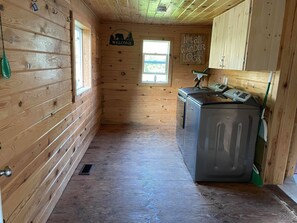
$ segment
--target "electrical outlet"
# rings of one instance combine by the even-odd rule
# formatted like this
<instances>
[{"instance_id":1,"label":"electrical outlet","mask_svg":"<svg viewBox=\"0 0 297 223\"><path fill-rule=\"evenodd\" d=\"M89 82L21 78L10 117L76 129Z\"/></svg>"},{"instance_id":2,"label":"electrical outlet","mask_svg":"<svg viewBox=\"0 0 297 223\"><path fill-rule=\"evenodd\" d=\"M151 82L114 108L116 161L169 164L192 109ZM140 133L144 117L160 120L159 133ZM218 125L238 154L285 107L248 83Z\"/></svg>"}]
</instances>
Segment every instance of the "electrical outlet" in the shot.
<instances>
[{"instance_id":1,"label":"electrical outlet","mask_svg":"<svg viewBox=\"0 0 297 223\"><path fill-rule=\"evenodd\" d=\"M224 85L228 85L228 77L224 76L223 79L223 83Z\"/></svg>"}]
</instances>

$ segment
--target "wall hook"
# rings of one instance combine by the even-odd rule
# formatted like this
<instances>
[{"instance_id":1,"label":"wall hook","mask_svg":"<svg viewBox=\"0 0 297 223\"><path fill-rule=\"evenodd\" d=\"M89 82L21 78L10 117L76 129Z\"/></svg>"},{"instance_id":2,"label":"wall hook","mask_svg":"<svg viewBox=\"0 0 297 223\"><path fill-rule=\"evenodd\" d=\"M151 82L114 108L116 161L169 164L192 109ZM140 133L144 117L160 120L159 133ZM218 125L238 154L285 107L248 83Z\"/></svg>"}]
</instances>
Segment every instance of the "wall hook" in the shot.
<instances>
[{"instance_id":1,"label":"wall hook","mask_svg":"<svg viewBox=\"0 0 297 223\"><path fill-rule=\"evenodd\" d=\"M52 13L54 14L58 14L58 12L54 6L52 9Z\"/></svg>"},{"instance_id":2,"label":"wall hook","mask_svg":"<svg viewBox=\"0 0 297 223\"><path fill-rule=\"evenodd\" d=\"M27 63L26 66L27 69L31 69L31 64L29 63Z\"/></svg>"}]
</instances>

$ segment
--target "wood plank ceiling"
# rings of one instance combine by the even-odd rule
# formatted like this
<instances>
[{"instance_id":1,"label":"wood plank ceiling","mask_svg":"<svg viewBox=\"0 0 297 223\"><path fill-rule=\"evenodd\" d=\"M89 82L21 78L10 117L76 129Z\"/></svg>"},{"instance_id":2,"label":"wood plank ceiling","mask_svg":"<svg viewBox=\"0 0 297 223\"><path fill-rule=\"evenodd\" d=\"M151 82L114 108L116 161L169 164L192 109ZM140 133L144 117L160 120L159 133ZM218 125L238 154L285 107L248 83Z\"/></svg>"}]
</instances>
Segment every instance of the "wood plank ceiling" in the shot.
<instances>
[{"instance_id":1,"label":"wood plank ceiling","mask_svg":"<svg viewBox=\"0 0 297 223\"><path fill-rule=\"evenodd\" d=\"M195 25L199 24L204 25L212 24L213 18L243 1L244 0L83 0L96 15L103 21L108 21L132 23L160 24L189 25ZM160 12L157 10L158 6L166 7L166 12Z\"/></svg>"}]
</instances>

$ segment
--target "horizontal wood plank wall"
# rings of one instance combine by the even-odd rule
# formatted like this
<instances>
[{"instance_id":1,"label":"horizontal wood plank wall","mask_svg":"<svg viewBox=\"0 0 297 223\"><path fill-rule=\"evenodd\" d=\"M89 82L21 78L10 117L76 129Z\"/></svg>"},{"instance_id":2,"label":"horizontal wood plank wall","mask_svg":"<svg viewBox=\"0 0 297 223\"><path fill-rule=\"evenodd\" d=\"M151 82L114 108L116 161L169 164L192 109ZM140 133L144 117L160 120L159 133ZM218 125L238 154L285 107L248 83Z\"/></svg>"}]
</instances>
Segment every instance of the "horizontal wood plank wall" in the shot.
<instances>
[{"instance_id":1,"label":"horizontal wood plank wall","mask_svg":"<svg viewBox=\"0 0 297 223\"><path fill-rule=\"evenodd\" d=\"M99 126L101 115L100 56L99 22L80 0L71 1L59 0L37 1L39 10L35 12L30 8L32 1L28 0L21 1L17 0L0 0L0 4L4 4L3 21L4 41L12 70L12 76L10 80L0 79L0 169L8 165L13 169L13 174L10 178L0 177L0 186L2 190L3 210L6 222L45 222L63 191L74 170L78 164ZM72 99L72 75L70 33L70 23L66 20L71 10L77 12L92 24L92 73L93 85L92 90L82 96L73 104ZM54 8L58 14L52 13Z\"/></svg>"},{"instance_id":2,"label":"horizontal wood plank wall","mask_svg":"<svg viewBox=\"0 0 297 223\"><path fill-rule=\"evenodd\" d=\"M140 125L175 125L177 89L181 87L186 87L195 85L194 79L195 77L192 73L193 69L198 70L202 70L208 65L194 65L180 64L180 57L179 59L180 50L181 34L190 33L207 34L207 56L206 61L208 61L209 48L211 27L154 25L115 23L103 23L100 30L102 33L102 64L103 110L102 123L109 123L113 124L122 123ZM139 85L140 69L140 59L142 39L153 37L171 39L173 46L173 51L171 54L173 60L172 69L172 82L171 86L164 87L156 86ZM119 46L109 45L109 36L115 32L126 32L126 30L132 32L135 44L134 46Z\"/></svg>"}]
</instances>

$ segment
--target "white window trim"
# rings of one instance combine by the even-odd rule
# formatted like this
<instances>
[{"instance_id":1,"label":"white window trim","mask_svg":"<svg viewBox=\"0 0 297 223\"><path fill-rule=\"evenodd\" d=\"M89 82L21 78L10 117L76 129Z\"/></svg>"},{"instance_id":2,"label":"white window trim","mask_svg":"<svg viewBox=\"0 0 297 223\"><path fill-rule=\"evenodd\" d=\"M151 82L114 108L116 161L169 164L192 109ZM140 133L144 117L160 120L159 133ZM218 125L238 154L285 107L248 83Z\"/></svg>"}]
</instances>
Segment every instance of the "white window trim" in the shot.
<instances>
[{"instance_id":1,"label":"white window trim","mask_svg":"<svg viewBox=\"0 0 297 223\"><path fill-rule=\"evenodd\" d=\"M139 71L139 79L138 84L141 85L148 86L146 85L155 86L171 86L172 84L172 60L173 44L173 40L171 39L158 38L150 37L151 38L146 37L142 37L141 40L141 51L139 55L141 56L141 60ZM168 41L170 42L170 46L169 50L170 50L169 54L157 54L157 53L154 55L163 55L167 55L168 66L166 68L168 72L167 79L168 79L167 83L157 82L143 82L142 77L142 76L144 69L144 55L146 54L153 55L155 54L152 53L143 53L143 42L146 41L150 41L148 40L155 41ZM161 75L163 74L158 74Z\"/></svg>"},{"instance_id":2,"label":"white window trim","mask_svg":"<svg viewBox=\"0 0 297 223\"><path fill-rule=\"evenodd\" d=\"M82 86L78 88L77 85L77 72L78 70L76 66L77 64L77 61L74 62L76 62L74 65L75 66L76 78L75 77L76 85L76 89L77 91L82 88L84 87L84 75L83 58L83 29L76 25L75 26L75 33L78 29L81 34L81 39L80 41L81 43L79 60L81 61L81 68L79 72L81 72L81 80L82 78L81 82ZM75 46L75 51L74 53L76 54L77 49L76 46L76 37L74 42ZM77 58L77 55L75 55L75 61Z\"/></svg>"},{"instance_id":3,"label":"white window trim","mask_svg":"<svg viewBox=\"0 0 297 223\"><path fill-rule=\"evenodd\" d=\"M76 15L76 13L74 16L72 11L71 27L72 45L72 75L73 97L73 102L77 101L78 98L82 96L89 91L92 87L92 56L91 35L91 26L88 22L81 18ZM83 31L83 44L85 44L85 49L83 46L83 52L82 56L83 62L83 86L79 88L77 88L76 81L76 71L75 38L75 28L78 27L82 29ZM85 39L87 35L88 39Z\"/></svg>"}]
</instances>

